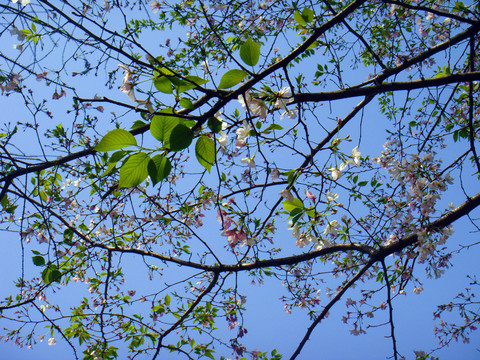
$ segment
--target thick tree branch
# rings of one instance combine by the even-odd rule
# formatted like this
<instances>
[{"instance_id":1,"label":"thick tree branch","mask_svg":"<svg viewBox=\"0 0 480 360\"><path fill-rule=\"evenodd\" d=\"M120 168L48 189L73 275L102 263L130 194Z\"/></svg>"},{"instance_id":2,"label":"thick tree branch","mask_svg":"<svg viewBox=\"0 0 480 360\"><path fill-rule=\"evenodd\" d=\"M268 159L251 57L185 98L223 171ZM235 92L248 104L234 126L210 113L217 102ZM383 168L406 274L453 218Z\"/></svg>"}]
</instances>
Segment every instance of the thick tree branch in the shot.
<instances>
[{"instance_id":1,"label":"thick tree branch","mask_svg":"<svg viewBox=\"0 0 480 360\"><path fill-rule=\"evenodd\" d=\"M431 87L437 87L450 84L465 82L476 81L480 81L480 72L466 72L468 73L453 74L440 77L418 80L399 82L384 83L365 87L352 87L329 92L309 93L302 93L294 95L294 103L314 102L344 99L360 96L369 96L376 95L381 93L399 91L409 91L417 89L421 89Z\"/></svg>"}]
</instances>

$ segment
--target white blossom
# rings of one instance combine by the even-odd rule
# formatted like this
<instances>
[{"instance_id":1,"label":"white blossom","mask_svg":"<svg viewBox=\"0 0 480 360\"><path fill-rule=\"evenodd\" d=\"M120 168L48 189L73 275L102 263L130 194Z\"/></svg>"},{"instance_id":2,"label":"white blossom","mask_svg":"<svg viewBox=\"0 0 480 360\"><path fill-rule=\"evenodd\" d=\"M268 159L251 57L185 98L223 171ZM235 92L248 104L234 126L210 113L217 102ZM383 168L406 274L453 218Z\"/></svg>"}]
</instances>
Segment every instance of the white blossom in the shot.
<instances>
[{"instance_id":1,"label":"white blossom","mask_svg":"<svg viewBox=\"0 0 480 360\"><path fill-rule=\"evenodd\" d=\"M255 168L256 165L254 159L252 158L245 158L241 159L241 162L246 163L249 167L254 168Z\"/></svg>"},{"instance_id":2,"label":"white blossom","mask_svg":"<svg viewBox=\"0 0 480 360\"><path fill-rule=\"evenodd\" d=\"M327 199L327 201L332 202L338 199L339 198L339 194L335 193L330 192L332 191L327 191L327 193L325 195Z\"/></svg>"},{"instance_id":3,"label":"white blossom","mask_svg":"<svg viewBox=\"0 0 480 360\"><path fill-rule=\"evenodd\" d=\"M332 236L336 236L338 233L338 229L341 225L335 220L329 222L323 232L325 236L326 235L331 234Z\"/></svg>"},{"instance_id":4,"label":"white blossom","mask_svg":"<svg viewBox=\"0 0 480 360\"><path fill-rule=\"evenodd\" d=\"M29 4L31 0L21 0L21 5L24 6L28 5ZM17 0L12 0L13 3L17 3L19 1Z\"/></svg>"}]
</instances>

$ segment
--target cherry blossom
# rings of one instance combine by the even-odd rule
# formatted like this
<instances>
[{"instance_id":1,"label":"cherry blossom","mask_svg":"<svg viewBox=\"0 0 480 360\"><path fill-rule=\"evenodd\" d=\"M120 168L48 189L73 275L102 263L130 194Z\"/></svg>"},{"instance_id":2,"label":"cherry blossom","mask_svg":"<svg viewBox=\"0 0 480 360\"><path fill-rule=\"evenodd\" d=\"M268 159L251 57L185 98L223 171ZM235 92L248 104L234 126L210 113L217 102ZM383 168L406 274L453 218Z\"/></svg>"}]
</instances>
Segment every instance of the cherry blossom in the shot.
<instances>
[{"instance_id":1,"label":"cherry blossom","mask_svg":"<svg viewBox=\"0 0 480 360\"><path fill-rule=\"evenodd\" d=\"M316 196L308 190L305 190L305 193L308 198L314 201L316 200Z\"/></svg>"},{"instance_id":2,"label":"cherry blossom","mask_svg":"<svg viewBox=\"0 0 480 360\"><path fill-rule=\"evenodd\" d=\"M25 34L19 29L14 25L13 26L11 30L10 29L10 34L13 36L17 35L17 40L20 41L24 41L25 39Z\"/></svg>"},{"instance_id":3,"label":"cherry blossom","mask_svg":"<svg viewBox=\"0 0 480 360\"><path fill-rule=\"evenodd\" d=\"M270 174L271 175L272 181L276 181L279 177L280 173L278 169L273 169Z\"/></svg>"},{"instance_id":4,"label":"cherry blossom","mask_svg":"<svg viewBox=\"0 0 480 360\"><path fill-rule=\"evenodd\" d=\"M246 163L249 167L253 168L257 167L256 166L255 162L253 158L245 158L241 159L241 162Z\"/></svg>"},{"instance_id":5,"label":"cherry blossom","mask_svg":"<svg viewBox=\"0 0 480 360\"><path fill-rule=\"evenodd\" d=\"M238 100L243 108L247 110L248 109L253 116L257 116L261 118L266 118L266 117L268 113L268 109L264 101L259 99L253 98L252 97L249 93L249 92L244 93L246 94L240 95L238 96Z\"/></svg>"},{"instance_id":6,"label":"cherry blossom","mask_svg":"<svg viewBox=\"0 0 480 360\"><path fill-rule=\"evenodd\" d=\"M325 195L327 199L327 201L332 202L338 199L339 198L339 194L335 193L332 193L329 189Z\"/></svg>"},{"instance_id":7,"label":"cherry blossom","mask_svg":"<svg viewBox=\"0 0 480 360\"><path fill-rule=\"evenodd\" d=\"M330 222L329 221L323 232L326 235L330 234L330 235L334 236L338 235L338 227L339 229L341 225L336 221L338 220L334 220Z\"/></svg>"},{"instance_id":8,"label":"cherry blossom","mask_svg":"<svg viewBox=\"0 0 480 360\"><path fill-rule=\"evenodd\" d=\"M290 201L293 201L294 199L293 195L289 189L285 189L279 192L280 196Z\"/></svg>"},{"instance_id":9,"label":"cherry blossom","mask_svg":"<svg viewBox=\"0 0 480 360\"><path fill-rule=\"evenodd\" d=\"M135 102L137 100L134 93L133 82L133 72L127 66L123 64L119 64L118 67L124 69L124 74L123 83L121 87L120 88L121 91L129 96L130 100Z\"/></svg>"},{"instance_id":10,"label":"cherry blossom","mask_svg":"<svg viewBox=\"0 0 480 360\"><path fill-rule=\"evenodd\" d=\"M244 120L243 123L243 127L238 128L236 131L237 137L236 144L237 148L241 148L242 147L246 144L246 140L249 136L250 131L251 127L250 126L246 120Z\"/></svg>"},{"instance_id":11,"label":"cherry blossom","mask_svg":"<svg viewBox=\"0 0 480 360\"><path fill-rule=\"evenodd\" d=\"M330 168L327 170L331 171L331 176L333 181L335 181L339 179L342 175L342 170L346 167L345 163L342 163L340 166L340 168L334 167L335 168Z\"/></svg>"},{"instance_id":12,"label":"cherry blossom","mask_svg":"<svg viewBox=\"0 0 480 360\"><path fill-rule=\"evenodd\" d=\"M22 6L26 6L26 5L30 4L31 0L21 0L21 4ZM13 3L17 3L19 1L17 0L12 0Z\"/></svg>"}]
</instances>

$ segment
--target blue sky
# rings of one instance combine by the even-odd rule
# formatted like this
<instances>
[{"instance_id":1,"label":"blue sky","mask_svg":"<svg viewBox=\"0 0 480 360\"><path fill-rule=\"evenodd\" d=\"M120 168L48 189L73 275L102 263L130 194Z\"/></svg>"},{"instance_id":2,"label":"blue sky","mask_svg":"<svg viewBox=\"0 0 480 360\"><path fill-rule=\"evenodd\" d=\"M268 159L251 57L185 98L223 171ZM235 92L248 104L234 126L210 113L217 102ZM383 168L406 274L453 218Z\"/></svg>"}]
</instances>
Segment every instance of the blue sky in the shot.
<instances>
[{"instance_id":1,"label":"blue sky","mask_svg":"<svg viewBox=\"0 0 480 360\"><path fill-rule=\"evenodd\" d=\"M397 297L394 303L394 314L399 351L409 359L414 358L412 350L428 350L436 345L437 340L431 335L434 324L433 313L437 304L448 302L468 284L465 274L473 274L478 270L470 264L475 264L480 252L477 248L473 247L455 258L451 269L439 279L425 281L423 294L415 295L410 291L407 296ZM310 322L305 312L297 309L290 315L286 314L279 299L285 292L280 283L249 286L249 279L244 275L240 275L240 283L245 285L245 292L247 296L245 326L249 331L245 338L245 343L266 351L275 348L287 358L304 334ZM385 337L389 333L387 326L369 329L367 335L354 337L349 334L351 327L340 322L345 310L345 300L356 295L357 288L348 292L323 323L319 325L301 355L300 359L351 359L356 358L383 359L391 354L391 341ZM8 275L0 277L0 296L4 297L11 289L11 281L17 278L20 261L18 234L3 232L1 242L4 259L0 264L0 273ZM373 104L364 115L360 148L363 155L377 156L385 139L383 120ZM36 346L33 351L18 348L11 343L1 343L0 348L5 359L70 359L71 353L65 343L59 340L56 346L48 346L45 341ZM474 333L470 344L453 343L448 349L439 353L441 359L478 358L479 335ZM137 269L137 260L130 261L126 259L125 268L132 271L126 278L125 289L148 288L151 284L145 271ZM28 116L17 93L7 97L0 97L0 108L16 110L12 113L8 112L5 118L13 121ZM466 220L462 220L455 224L455 233L450 240L455 244L468 244L476 241L476 234L468 232L472 229ZM287 223L277 223L280 230L277 236L282 244L286 243L284 253L296 251L293 238L287 228ZM56 103L50 100L56 112L54 120L43 119L46 123L40 125L46 127L58 123L70 100L63 98ZM351 109L346 106L359 102L355 99L333 107L332 113L325 105L321 117L340 117ZM80 95L92 98L98 90L87 80L79 77L74 80ZM87 287L82 283L73 287L68 296L58 295L59 301L66 305L78 303L74 296L84 293ZM100 76L98 87L99 95L108 95L121 101L127 101L126 96L115 87L111 90L105 90ZM30 133L26 133L22 142L22 150L27 153L39 153L37 142L29 141ZM351 134L354 139L348 146L356 146L360 138L358 122L344 130L342 135ZM16 54L11 48L13 39L6 32L0 39L0 45L6 54ZM479 185L467 170L464 184L473 193ZM210 223L202 232L206 234L218 231L218 224L210 213ZM457 205L459 189L457 185L444 201L445 205L452 201ZM114 126L106 118L97 130L102 134ZM351 81L363 80L364 73L352 72ZM374 323L387 322L386 313L375 319ZM227 340L230 333L225 324L219 323L219 328L224 326ZM172 282L175 274L158 281ZM292 160L279 157L277 161L287 164ZM333 280L325 286L336 287L339 281ZM26 261L29 265L30 252L27 244ZM129 114L126 123L137 119ZM221 249L225 244L220 242L213 245ZM27 271L37 270L32 266L27 265ZM218 355L232 356L219 350ZM115 84L120 85L121 75ZM344 151L350 153L346 144ZM0 327L5 326L0 319ZM110 109L106 106L105 115ZM472 216L479 216L477 211ZM226 240L219 236L219 241ZM40 97L45 95L39 92Z\"/></svg>"}]
</instances>

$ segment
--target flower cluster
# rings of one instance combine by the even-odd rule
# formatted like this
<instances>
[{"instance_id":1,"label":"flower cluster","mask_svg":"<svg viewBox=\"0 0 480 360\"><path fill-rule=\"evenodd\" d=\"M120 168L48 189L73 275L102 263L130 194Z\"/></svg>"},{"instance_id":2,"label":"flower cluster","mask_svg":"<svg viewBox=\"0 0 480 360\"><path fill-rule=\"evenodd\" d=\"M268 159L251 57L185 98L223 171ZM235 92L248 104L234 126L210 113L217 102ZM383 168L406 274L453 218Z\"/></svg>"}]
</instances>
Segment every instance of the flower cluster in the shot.
<instances>
[{"instance_id":1,"label":"flower cluster","mask_svg":"<svg viewBox=\"0 0 480 360\"><path fill-rule=\"evenodd\" d=\"M259 99L253 98L247 91L246 93L238 96L238 100L243 108L248 111L249 111L251 115L255 117L259 117L265 119L268 113L268 109L264 101Z\"/></svg>"},{"instance_id":2,"label":"flower cluster","mask_svg":"<svg viewBox=\"0 0 480 360\"><path fill-rule=\"evenodd\" d=\"M358 146L352 150L351 156L345 161L341 163L340 167L333 167L329 169L328 169L331 173L332 180L335 181L339 179L342 175L342 171L349 165L355 165L356 167L360 166L361 154L358 150Z\"/></svg>"}]
</instances>

